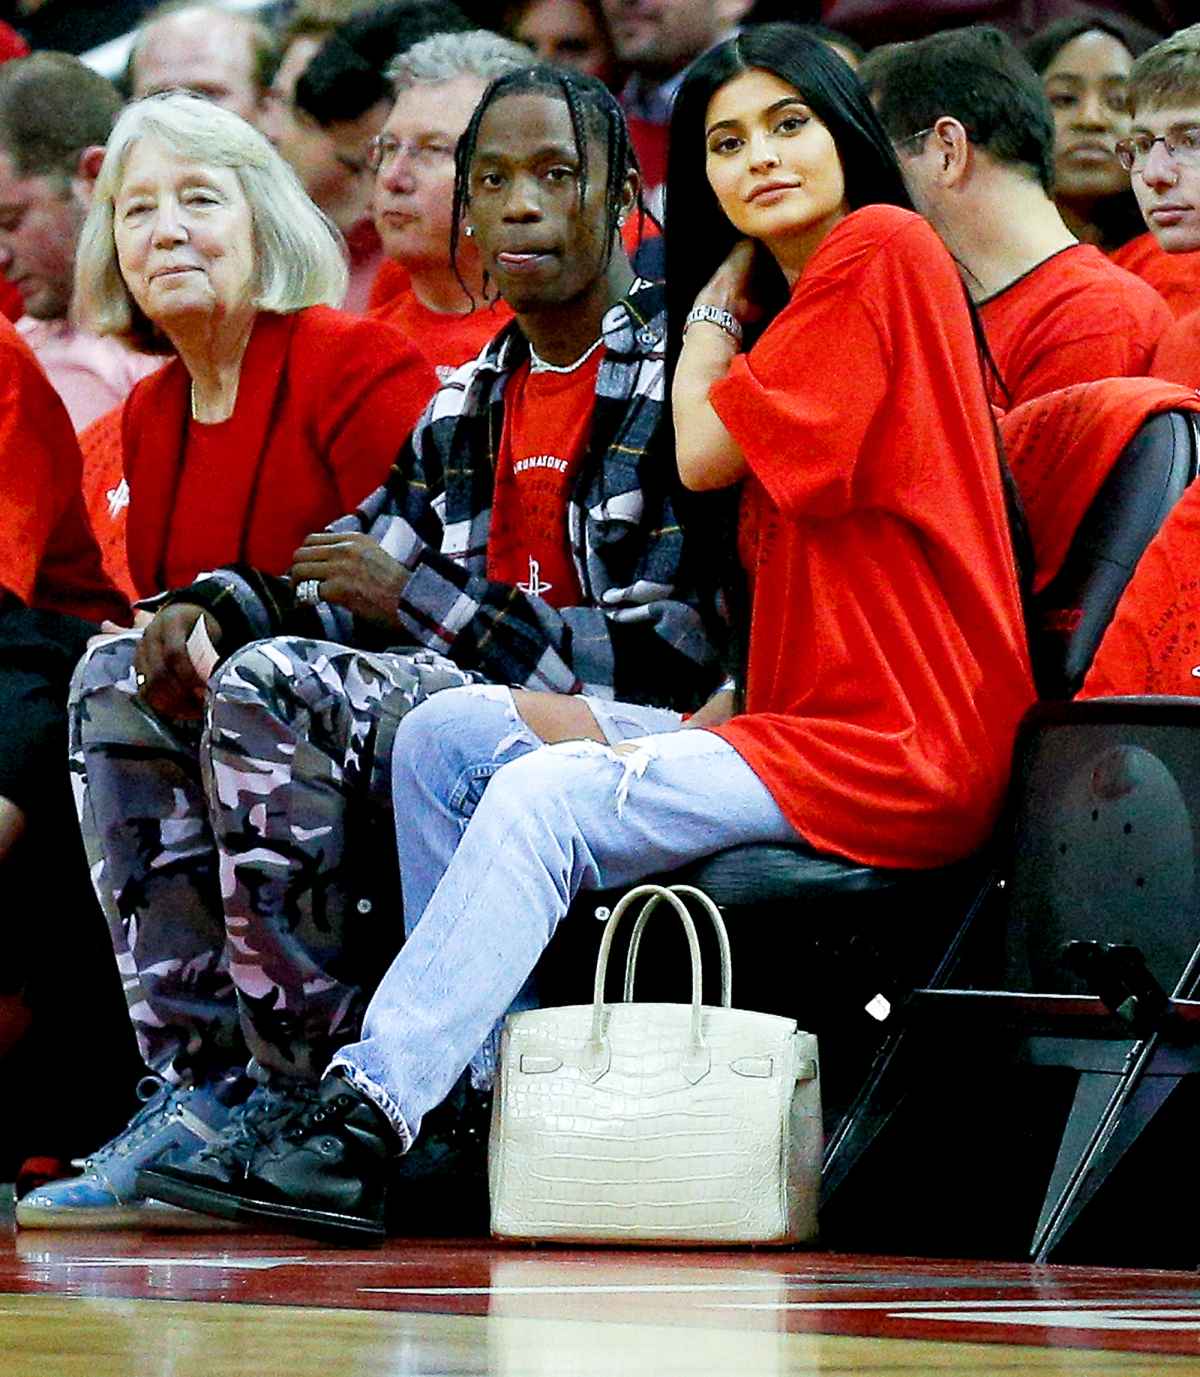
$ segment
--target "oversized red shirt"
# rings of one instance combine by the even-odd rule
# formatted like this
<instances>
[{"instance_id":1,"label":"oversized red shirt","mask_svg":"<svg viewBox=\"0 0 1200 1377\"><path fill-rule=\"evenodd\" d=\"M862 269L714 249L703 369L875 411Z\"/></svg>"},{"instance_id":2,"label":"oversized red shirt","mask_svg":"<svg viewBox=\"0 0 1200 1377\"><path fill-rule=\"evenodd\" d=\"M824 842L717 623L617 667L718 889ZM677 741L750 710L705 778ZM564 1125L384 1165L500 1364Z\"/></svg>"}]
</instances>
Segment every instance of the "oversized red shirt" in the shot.
<instances>
[{"instance_id":1,"label":"oversized red shirt","mask_svg":"<svg viewBox=\"0 0 1200 1377\"><path fill-rule=\"evenodd\" d=\"M1048 392L1077 383L1105 377L1146 375L1156 343L1173 319L1165 303L1146 282L1116 266L1095 246L1079 243L1050 257L980 305L980 314L993 357L1010 395L1006 400L997 390L992 399L1001 407L1014 406Z\"/></svg>"},{"instance_id":2,"label":"oversized red shirt","mask_svg":"<svg viewBox=\"0 0 1200 1377\"><path fill-rule=\"evenodd\" d=\"M1130 241L1110 255L1112 262L1140 277L1157 290L1177 320L1200 308L1200 251L1173 254L1165 252L1151 233L1147 232Z\"/></svg>"},{"instance_id":3,"label":"oversized red shirt","mask_svg":"<svg viewBox=\"0 0 1200 1377\"><path fill-rule=\"evenodd\" d=\"M583 365L569 373L531 372L528 362L517 369L506 387L504 424L498 456L488 541L487 572L489 579L514 585L558 608L577 605L584 600L571 548L568 526L569 498L587 449L602 349L597 349Z\"/></svg>"},{"instance_id":4,"label":"oversized red shirt","mask_svg":"<svg viewBox=\"0 0 1200 1377\"><path fill-rule=\"evenodd\" d=\"M0 319L0 587L30 607L71 614L95 621L107 618L127 619L128 607L103 573L98 546L86 516L81 489L82 461L76 435L64 406L29 349L6 319Z\"/></svg>"},{"instance_id":5,"label":"oversized red shirt","mask_svg":"<svg viewBox=\"0 0 1200 1377\"><path fill-rule=\"evenodd\" d=\"M457 367L476 358L480 351L514 317L511 310L502 299L465 314L454 314L434 311L422 304L410 287L369 313L372 318L385 321L404 332L426 358L442 382Z\"/></svg>"},{"instance_id":6,"label":"oversized red shirt","mask_svg":"<svg viewBox=\"0 0 1200 1377\"><path fill-rule=\"evenodd\" d=\"M947 252L925 220L895 207L869 206L851 214L832 231L807 265L788 304L756 344L710 392L711 402L747 458L742 549L754 587L745 713L716 729L748 761L799 833L817 848L880 867L933 867L959 859L978 847L993 829L1007 784L1016 726L1034 697L993 430L961 279Z\"/></svg>"}]
</instances>

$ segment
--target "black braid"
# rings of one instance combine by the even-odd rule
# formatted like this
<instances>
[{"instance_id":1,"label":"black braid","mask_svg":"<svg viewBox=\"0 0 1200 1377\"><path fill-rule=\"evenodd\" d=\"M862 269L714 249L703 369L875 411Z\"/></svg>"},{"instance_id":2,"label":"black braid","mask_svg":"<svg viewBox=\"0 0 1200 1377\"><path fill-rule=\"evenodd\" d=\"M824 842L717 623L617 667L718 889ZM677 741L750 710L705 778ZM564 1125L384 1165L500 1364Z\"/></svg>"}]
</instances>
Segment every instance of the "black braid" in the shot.
<instances>
[{"instance_id":1,"label":"black braid","mask_svg":"<svg viewBox=\"0 0 1200 1377\"><path fill-rule=\"evenodd\" d=\"M451 260L458 276L457 256L460 237L460 226L470 202L469 173L475 154L480 124L489 107L503 96L531 92L559 97L567 107L579 160L579 201L582 208L589 186L588 129L603 138L606 150L606 185L608 196L603 254L606 262L617 240L621 207L620 190L629 172L639 173L637 204L639 241L648 215L640 189L640 169L620 106L606 86L595 78L541 64L513 71L493 80L485 91L456 147L450 249Z\"/></svg>"}]
</instances>

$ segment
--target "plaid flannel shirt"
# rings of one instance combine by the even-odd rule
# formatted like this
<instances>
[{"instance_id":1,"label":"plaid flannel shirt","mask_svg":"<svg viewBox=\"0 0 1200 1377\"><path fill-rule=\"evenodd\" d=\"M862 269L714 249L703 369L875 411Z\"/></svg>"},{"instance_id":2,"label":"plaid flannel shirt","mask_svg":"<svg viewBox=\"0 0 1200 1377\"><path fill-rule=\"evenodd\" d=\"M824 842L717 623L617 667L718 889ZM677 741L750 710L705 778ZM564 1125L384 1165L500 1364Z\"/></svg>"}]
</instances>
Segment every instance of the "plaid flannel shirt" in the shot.
<instances>
[{"instance_id":1,"label":"plaid flannel shirt","mask_svg":"<svg viewBox=\"0 0 1200 1377\"><path fill-rule=\"evenodd\" d=\"M672 431L665 405L665 306L662 286L641 281L606 313L602 326L606 349L598 374L589 449L567 506L569 544L584 602L560 610L486 575L487 546L506 383L529 354L528 343L514 322L472 362L460 367L434 396L384 484L328 530L367 533L410 572L397 607L404 635L358 619L340 605L298 605L291 581L238 565L217 569L166 600L198 603L222 624L222 652L258 638L291 633L372 650L427 647L494 682L566 693L579 692L685 708L704 700L721 675L694 573L696 553L688 549L678 520Z\"/></svg>"}]
</instances>

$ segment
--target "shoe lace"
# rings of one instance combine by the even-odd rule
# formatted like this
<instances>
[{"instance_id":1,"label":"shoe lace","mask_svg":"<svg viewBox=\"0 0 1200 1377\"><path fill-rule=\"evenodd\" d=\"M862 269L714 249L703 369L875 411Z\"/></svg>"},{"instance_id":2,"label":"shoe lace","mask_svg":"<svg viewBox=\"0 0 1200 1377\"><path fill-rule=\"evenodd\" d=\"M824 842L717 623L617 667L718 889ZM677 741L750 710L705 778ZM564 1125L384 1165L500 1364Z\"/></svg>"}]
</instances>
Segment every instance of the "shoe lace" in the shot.
<instances>
[{"instance_id":1,"label":"shoe lace","mask_svg":"<svg viewBox=\"0 0 1200 1377\"><path fill-rule=\"evenodd\" d=\"M214 1141L203 1149L199 1155L226 1162L245 1162L254 1156L290 1118L309 1109L317 1094L316 1086L294 1085L284 1089L274 1089L268 1086L258 1086L242 1105L233 1111L226 1126Z\"/></svg>"},{"instance_id":2,"label":"shoe lace","mask_svg":"<svg viewBox=\"0 0 1200 1377\"><path fill-rule=\"evenodd\" d=\"M158 1075L146 1075L137 1083L136 1094L143 1103L125 1128L115 1137L86 1158L84 1164L85 1172L116 1158L126 1156L159 1127L162 1117L188 1088L172 1086Z\"/></svg>"}]
</instances>

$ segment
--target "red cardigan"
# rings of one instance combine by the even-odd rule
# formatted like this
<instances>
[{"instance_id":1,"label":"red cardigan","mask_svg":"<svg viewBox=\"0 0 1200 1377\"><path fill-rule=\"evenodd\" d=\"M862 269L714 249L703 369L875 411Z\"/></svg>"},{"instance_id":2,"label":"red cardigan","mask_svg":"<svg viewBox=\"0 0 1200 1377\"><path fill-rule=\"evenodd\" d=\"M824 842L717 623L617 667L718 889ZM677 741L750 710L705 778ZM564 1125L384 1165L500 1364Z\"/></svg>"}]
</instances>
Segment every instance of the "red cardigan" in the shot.
<instances>
[{"instance_id":1,"label":"red cardigan","mask_svg":"<svg viewBox=\"0 0 1200 1377\"><path fill-rule=\"evenodd\" d=\"M316 306L288 315L260 314L243 359L236 406L221 435L230 453L220 522L205 516L206 530L191 534L201 560L190 576L218 565L246 563L270 573L285 573L302 538L351 510L381 482L438 383L430 365L402 333L387 324ZM123 410L122 445L130 496L127 532L129 569L141 597L161 591L167 539L173 521L190 423L190 377L178 358L134 387Z\"/></svg>"}]
</instances>

